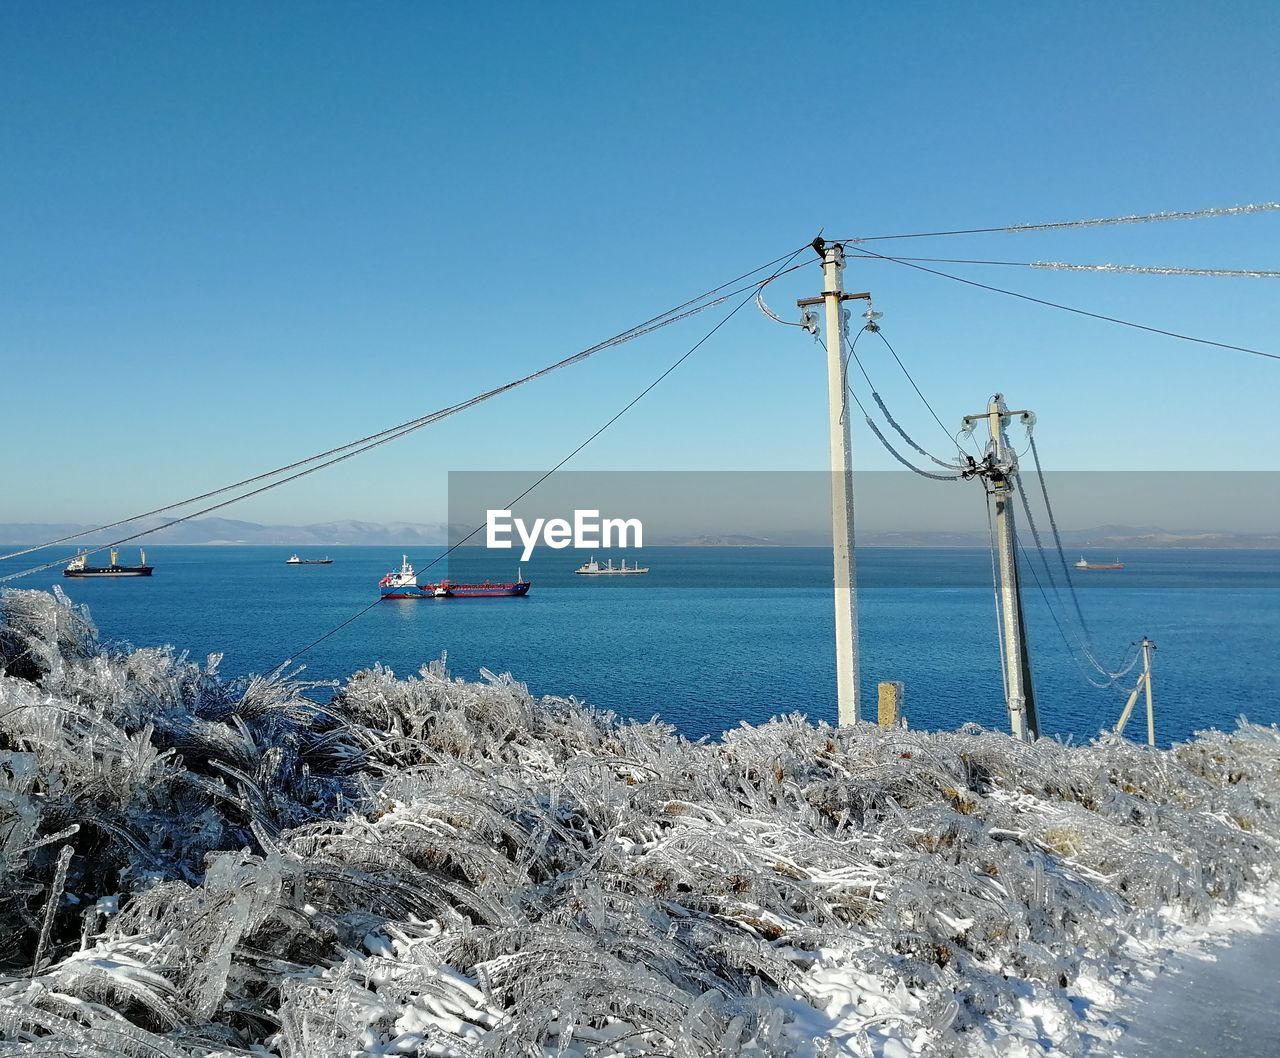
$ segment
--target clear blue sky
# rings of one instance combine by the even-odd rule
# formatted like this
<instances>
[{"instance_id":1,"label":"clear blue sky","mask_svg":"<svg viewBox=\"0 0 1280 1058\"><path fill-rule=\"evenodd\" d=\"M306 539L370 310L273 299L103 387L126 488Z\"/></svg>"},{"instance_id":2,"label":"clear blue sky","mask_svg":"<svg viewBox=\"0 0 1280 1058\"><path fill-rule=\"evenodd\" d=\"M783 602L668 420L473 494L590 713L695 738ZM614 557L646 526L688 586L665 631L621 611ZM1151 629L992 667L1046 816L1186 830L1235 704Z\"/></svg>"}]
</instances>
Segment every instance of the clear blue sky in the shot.
<instances>
[{"instance_id":1,"label":"clear blue sky","mask_svg":"<svg viewBox=\"0 0 1280 1058\"><path fill-rule=\"evenodd\" d=\"M966 227L1238 204L1280 198L1279 4L927 4L9 4L0 9L0 438L5 450L3 521L105 520L207 488L453 402L596 341L813 237ZM1041 449L1054 468L1278 469L1280 363L1189 345L1052 312L880 263L850 268L849 286L872 288L888 334L947 421L979 409L994 389L1039 412ZM555 462L648 383L714 321L704 315L227 514L265 522L441 518L448 469L543 468ZM572 464L577 468L815 469L827 461L822 353L801 332L766 321L751 306ZM1097 276L955 266L961 274L1100 312L1280 352L1280 281ZM894 244L935 256L1280 268L1280 214L1032 236L1000 235ZM901 418L925 440L936 428L880 354L870 365ZM819 288L817 269L769 291L780 312ZM858 465L893 466L858 422Z\"/></svg>"}]
</instances>

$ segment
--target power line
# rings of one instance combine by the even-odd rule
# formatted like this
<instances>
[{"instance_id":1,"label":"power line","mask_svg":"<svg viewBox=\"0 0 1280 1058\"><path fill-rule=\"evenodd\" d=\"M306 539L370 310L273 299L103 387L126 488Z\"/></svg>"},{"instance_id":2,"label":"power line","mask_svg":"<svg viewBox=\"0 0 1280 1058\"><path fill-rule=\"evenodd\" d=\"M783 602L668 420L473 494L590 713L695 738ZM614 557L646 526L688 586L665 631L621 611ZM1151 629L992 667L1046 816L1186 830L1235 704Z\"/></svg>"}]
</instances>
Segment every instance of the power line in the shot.
<instances>
[{"instance_id":1,"label":"power line","mask_svg":"<svg viewBox=\"0 0 1280 1058\"><path fill-rule=\"evenodd\" d=\"M909 470L925 478L944 481L959 480L962 475L958 472L961 468L943 461L932 455L915 442L895 420L884 403L856 351L857 340L870 328L865 326L855 336L851 343L845 338L848 353L844 365L844 388L845 394L843 416L847 411L847 398L851 397L862 412L867 425L890 455ZM906 442L909 446L935 463L953 472L945 475L925 470L916 466L905 457L892 445L879 428L848 382L848 363L851 359L856 362L872 393L874 399L886 420Z\"/></svg>"},{"instance_id":2,"label":"power line","mask_svg":"<svg viewBox=\"0 0 1280 1058\"><path fill-rule=\"evenodd\" d=\"M1087 682L1096 689L1104 690L1114 685L1131 671L1137 662L1139 656L1136 652L1118 673L1107 672L1091 655L1088 650L1073 643L1067 634L1039 577L1037 570L1020 538L1017 541L1017 548L1023 559L1022 565L1029 570L1045 604L1047 610L1072 659ZM1105 683L1096 681L1081 661L1082 656L1107 679ZM1058 591L1050 576L1050 582L1056 596ZM1045 566L1047 574L1049 568L1046 561ZM1044 557L1041 551L1042 562Z\"/></svg>"},{"instance_id":3,"label":"power line","mask_svg":"<svg viewBox=\"0 0 1280 1058\"><path fill-rule=\"evenodd\" d=\"M992 510L993 493L988 489L984 489L988 526L988 537L991 562L992 581L998 648L1001 659L1005 657L1005 643L1004 624L1000 593L1000 581L998 567L996 533ZM1003 660L1000 669L1004 698L1008 699L1008 675Z\"/></svg>"},{"instance_id":4,"label":"power line","mask_svg":"<svg viewBox=\"0 0 1280 1058\"><path fill-rule=\"evenodd\" d=\"M378 439L395 439L465 408L540 377L549 372L702 311L734 296L735 291L705 305L698 305L728 287L783 261L793 259L798 251L782 255L633 327L533 374L463 402L396 425L295 462L177 502L110 523L86 529L0 556L0 561L22 556L42 549L135 522L144 518L166 513L285 473ZM114 545L104 545L89 553L96 553Z\"/></svg>"},{"instance_id":5,"label":"power line","mask_svg":"<svg viewBox=\"0 0 1280 1058\"><path fill-rule=\"evenodd\" d=\"M1028 565L1064 642L1079 665L1079 657L1083 657L1102 675L1108 679L1107 683L1097 683L1088 672L1084 672L1086 679L1094 686L1100 689L1114 683L1114 678L1095 658L1089 646L1089 633L1069 578L1067 582L1076 605L1077 620L1079 625L1078 642L1072 643L1059 619L1053 604L1040 581L1034 565L1029 558L1025 547L1019 537L1018 546ZM1062 606L1062 597L1054 576L1033 515L1026 490L1020 487L1017 490L1033 538L1038 556L1044 568L1047 579L1058 605Z\"/></svg>"},{"instance_id":6,"label":"power line","mask_svg":"<svg viewBox=\"0 0 1280 1058\"><path fill-rule=\"evenodd\" d=\"M996 233L1014 233L1116 225L1174 220L1183 220L1242 215L1280 210L1280 202L1267 202L1230 207L1215 207L1197 210L1161 212L1114 217L979 228L854 237L837 241L853 244L872 241Z\"/></svg>"},{"instance_id":7,"label":"power line","mask_svg":"<svg viewBox=\"0 0 1280 1058\"><path fill-rule=\"evenodd\" d=\"M1020 539L1017 539L1017 545L1018 551L1023 560L1021 565L1028 569L1045 604L1047 610L1070 656L1080 669L1088 683L1096 688L1103 689L1111 684L1100 684L1093 679L1080 663L1077 652L1078 648L1071 641L1057 615L1040 579L1037 571Z\"/></svg>"},{"instance_id":8,"label":"power line","mask_svg":"<svg viewBox=\"0 0 1280 1058\"><path fill-rule=\"evenodd\" d=\"M1143 331L1190 342L1232 351L1237 351L1273 360L1280 360L1280 354L1273 353L1179 333L1102 314L1054 302L958 276L903 259L885 255L857 246L849 246L852 250L868 257L891 262L967 285L1083 316Z\"/></svg>"},{"instance_id":9,"label":"power line","mask_svg":"<svg viewBox=\"0 0 1280 1058\"><path fill-rule=\"evenodd\" d=\"M1041 270L1072 271L1169 276L1253 278L1280 278L1280 270L1234 269L1108 264L1095 264L1048 261L1019 261L930 257L899 257L887 258L899 262L922 262L990 266L1020 267Z\"/></svg>"},{"instance_id":10,"label":"power line","mask_svg":"<svg viewBox=\"0 0 1280 1058\"><path fill-rule=\"evenodd\" d=\"M870 416L866 415L865 420L869 428L892 457L909 470L920 476L931 480L944 481L954 481L959 480L964 476L960 473L942 474L928 471L916 466L894 448Z\"/></svg>"},{"instance_id":11,"label":"power line","mask_svg":"<svg viewBox=\"0 0 1280 1058\"><path fill-rule=\"evenodd\" d=\"M908 369L884 334L882 328L877 327L876 332L889 351L920 399L949 440L956 442L955 435L947 428L919 387ZM957 449L961 448L957 443Z\"/></svg>"},{"instance_id":12,"label":"power line","mask_svg":"<svg viewBox=\"0 0 1280 1058\"><path fill-rule=\"evenodd\" d=\"M1078 629L1078 644L1066 643L1073 652L1077 651L1082 658L1105 679L1105 683L1097 683L1088 672L1084 672L1086 678L1092 685L1101 689L1113 685L1131 669L1136 660L1136 654L1117 672L1112 672L1099 660L1093 647L1092 637L1083 613L1062 545L1061 537L1050 500L1045 476L1039 458L1033 433L1028 428L1028 449L1032 451L1037 479L1052 531L1054 543L1064 582L1072 604ZM1036 523L1026 489L1021 487L1021 474L1017 490L1035 546L1056 600L1062 606L1062 596ZM1052 610L1052 604L1041 586L1046 604ZM1068 638L1063 627L1059 625L1065 643ZM1039 585L1039 578L1032 564L1032 572Z\"/></svg>"},{"instance_id":13,"label":"power line","mask_svg":"<svg viewBox=\"0 0 1280 1058\"><path fill-rule=\"evenodd\" d=\"M1109 264L1089 264L1043 261L1029 263L1030 268L1046 270L1098 272L1104 273L1170 276L1245 278L1280 278L1280 271L1270 270L1206 268L1171 266L1156 266Z\"/></svg>"},{"instance_id":14,"label":"power line","mask_svg":"<svg viewBox=\"0 0 1280 1058\"><path fill-rule=\"evenodd\" d=\"M753 298L755 294L743 299L700 339L647 386L635 397L552 467L506 504L504 509L513 509L516 504L556 472L596 438L616 422L687 360L743 307ZM291 663L331 637L379 605L383 600L379 597L357 611L343 621L300 649L276 666L277 670ZM429 570L471 539L482 530L482 526L477 526L425 565L419 572ZM767 282L785 273L784 268L806 246L798 249L784 259L784 264ZM760 284L752 284L753 291Z\"/></svg>"},{"instance_id":15,"label":"power line","mask_svg":"<svg viewBox=\"0 0 1280 1058\"><path fill-rule=\"evenodd\" d=\"M910 373L884 336L880 328L873 320L861 328L850 345L847 341L849 358L854 360L871 390L871 395L887 422L911 448L934 463L951 471L963 469L954 463L943 460L933 455L912 438L896 420L881 397L856 351L857 342L862 333L871 332L878 334L918 395L950 440L954 441L915 382ZM873 424L864 406L859 401L858 406L886 448L901 462L914 470L918 470L899 455L887 442ZM845 370L845 385L852 395L852 390L847 383L847 360ZM947 476L945 480L951 480L952 476Z\"/></svg>"},{"instance_id":16,"label":"power line","mask_svg":"<svg viewBox=\"0 0 1280 1058\"><path fill-rule=\"evenodd\" d=\"M521 378L476 395L469 399L357 441L230 486L151 512L170 511L204 498L224 494L242 485L265 480L294 467L304 468L288 476L198 510L88 550L85 554L96 554L229 506L347 460L561 369L586 359L596 353L664 327L721 304L745 290L754 291L761 284L752 282L707 301L697 298L603 342L565 358ZM17 580L64 564L76 556L68 556L1 577L0 583ZM99 530L86 530L76 534L0 557L4 559L21 556ZM806 246L744 274L749 276L780 261L790 262ZM137 515L106 527L128 524L148 515ZM707 293L714 294L745 277L741 276ZM804 266L776 270L772 279ZM313 462L335 452L340 453L320 463Z\"/></svg>"}]
</instances>

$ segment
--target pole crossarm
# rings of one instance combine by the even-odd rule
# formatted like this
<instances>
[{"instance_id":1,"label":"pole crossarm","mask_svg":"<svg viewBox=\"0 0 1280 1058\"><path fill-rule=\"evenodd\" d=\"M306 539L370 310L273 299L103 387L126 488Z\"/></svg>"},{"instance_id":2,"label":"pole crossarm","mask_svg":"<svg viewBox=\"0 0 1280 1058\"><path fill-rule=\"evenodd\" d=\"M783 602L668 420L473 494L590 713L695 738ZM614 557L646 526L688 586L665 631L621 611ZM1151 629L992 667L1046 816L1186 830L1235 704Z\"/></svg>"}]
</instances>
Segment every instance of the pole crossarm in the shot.
<instances>
[{"instance_id":1,"label":"pole crossarm","mask_svg":"<svg viewBox=\"0 0 1280 1058\"><path fill-rule=\"evenodd\" d=\"M871 292L845 293L837 291L824 291L822 295L812 298L798 299L796 303L798 307L811 307L823 304L828 296L838 296L841 301L858 300L871 301Z\"/></svg>"}]
</instances>

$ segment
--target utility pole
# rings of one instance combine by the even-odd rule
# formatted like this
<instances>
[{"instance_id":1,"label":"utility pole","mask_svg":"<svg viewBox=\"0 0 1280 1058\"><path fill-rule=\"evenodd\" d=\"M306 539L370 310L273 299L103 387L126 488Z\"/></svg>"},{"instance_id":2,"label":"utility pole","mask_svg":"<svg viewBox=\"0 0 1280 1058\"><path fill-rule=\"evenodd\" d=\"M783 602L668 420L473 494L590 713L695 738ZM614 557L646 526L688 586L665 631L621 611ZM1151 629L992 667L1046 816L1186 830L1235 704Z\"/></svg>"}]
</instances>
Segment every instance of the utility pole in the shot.
<instances>
[{"instance_id":1,"label":"utility pole","mask_svg":"<svg viewBox=\"0 0 1280 1058\"><path fill-rule=\"evenodd\" d=\"M827 244L820 236L812 245L823 261L824 283L821 297L802 299L796 304L805 309L806 325L816 334L816 320L807 310L813 306L824 304L828 376L828 395L833 531L835 635L837 687L837 719L840 726L855 724L859 717L859 665L851 435L846 391L847 363L845 352L846 311L842 302L853 299L870 300L870 293L847 294L843 291L844 249L840 243Z\"/></svg>"},{"instance_id":2,"label":"utility pole","mask_svg":"<svg viewBox=\"0 0 1280 1058\"><path fill-rule=\"evenodd\" d=\"M1152 652L1156 649L1156 645L1144 636L1141 645L1143 661L1143 671L1130 695L1114 730L1118 734L1122 734L1134 708L1140 692L1145 689L1145 698L1147 713L1148 745L1155 747L1155 737L1153 695L1151 681L1152 663Z\"/></svg>"},{"instance_id":3,"label":"utility pole","mask_svg":"<svg viewBox=\"0 0 1280 1058\"><path fill-rule=\"evenodd\" d=\"M1002 661L1007 708L1013 736L1026 742L1039 737L1039 727L1026 639L1017 562L1013 503L1017 474L1017 458L1004 433L1005 423L1018 414L1026 423L1034 421L1029 411L1010 412L1001 393L991 397L986 413L964 417L966 429L982 417L987 420L990 438L984 463L975 472L982 476L989 498L994 499L996 524L994 530L998 564Z\"/></svg>"}]
</instances>

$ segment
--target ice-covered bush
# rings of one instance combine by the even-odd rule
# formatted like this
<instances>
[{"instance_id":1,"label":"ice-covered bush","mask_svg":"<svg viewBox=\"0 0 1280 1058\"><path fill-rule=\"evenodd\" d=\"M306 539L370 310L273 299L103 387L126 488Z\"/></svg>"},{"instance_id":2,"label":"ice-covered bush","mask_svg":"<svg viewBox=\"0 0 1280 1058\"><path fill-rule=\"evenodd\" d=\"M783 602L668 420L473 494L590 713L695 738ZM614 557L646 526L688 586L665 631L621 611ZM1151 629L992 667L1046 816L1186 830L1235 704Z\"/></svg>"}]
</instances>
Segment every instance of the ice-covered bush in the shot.
<instances>
[{"instance_id":1,"label":"ice-covered bush","mask_svg":"<svg viewBox=\"0 0 1280 1058\"><path fill-rule=\"evenodd\" d=\"M962 1055L984 1039L984 1025L1013 1022L1029 994L1049 1013L1055 1051L1070 1054L1085 1032L1072 1001L1117 966L1163 913L1195 918L1270 879L1280 858L1280 732L1247 724L1159 752L1107 737L1086 746L1021 742L975 729L940 734L814 725L795 715L692 744L661 723L624 723L571 699L535 699L509 676L457 681L436 661L405 680L378 666L356 674L321 706L315 687L279 676L235 681L165 650L103 647L85 613L57 594L11 591L0 596L0 1028L0 1054L155 1055L269 1054L305 1058L358 1054L767 1056L878 1053L883 1045Z\"/></svg>"}]
</instances>

